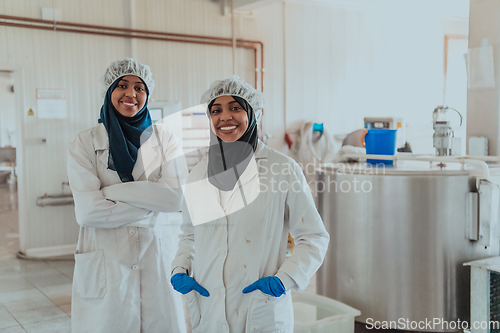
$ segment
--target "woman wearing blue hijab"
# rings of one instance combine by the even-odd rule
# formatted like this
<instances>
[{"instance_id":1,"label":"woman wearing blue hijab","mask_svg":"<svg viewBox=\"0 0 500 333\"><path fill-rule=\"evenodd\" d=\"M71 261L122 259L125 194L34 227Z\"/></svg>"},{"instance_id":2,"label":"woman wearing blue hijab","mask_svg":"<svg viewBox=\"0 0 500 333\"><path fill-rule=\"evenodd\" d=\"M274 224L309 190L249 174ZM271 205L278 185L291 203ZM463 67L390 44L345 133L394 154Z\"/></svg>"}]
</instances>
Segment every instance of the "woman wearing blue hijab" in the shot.
<instances>
[{"instance_id":1,"label":"woman wearing blue hijab","mask_svg":"<svg viewBox=\"0 0 500 333\"><path fill-rule=\"evenodd\" d=\"M171 271L170 265L176 250L177 236L165 221L169 212L178 212L181 207L182 196L181 187L188 175L180 141L169 129L152 123L147 104L154 85L150 68L132 59L111 62L102 80L105 94L98 125L79 134L69 147L68 166L68 176L75 203L76 219L80 226L79 238L75 258L72 304L72 332L131 332L144 333L185 332L185 322L181 297L173 290L166 277Z\"/></svg>"}]
</instances>

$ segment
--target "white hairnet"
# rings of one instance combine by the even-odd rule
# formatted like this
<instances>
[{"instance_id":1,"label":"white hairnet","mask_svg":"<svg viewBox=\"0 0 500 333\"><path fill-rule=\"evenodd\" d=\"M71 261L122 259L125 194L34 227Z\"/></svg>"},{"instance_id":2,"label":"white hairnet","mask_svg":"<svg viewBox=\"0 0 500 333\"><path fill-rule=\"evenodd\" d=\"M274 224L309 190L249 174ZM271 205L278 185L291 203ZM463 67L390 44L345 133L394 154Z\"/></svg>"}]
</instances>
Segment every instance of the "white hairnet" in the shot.
<instances>
[{"instance_id":1,"label":"white hairnet","mask_svg":"<svg viewBox=\"0 0 500 333\"><path fill-rule=\"evenodd\" d=\"M263 93L244 81L238 75L233 75L222 80L218 80L213 82L208 90L201 96L201 103L205 103L210 104L215 99L221 96L237 96L243 98L249 103L253 110L256 118L257 124L259 124L262 116L262 110L264 106Z\"/></svg>"},{"instance_id":2,"label":"white hairnet","mask_svg":"<svg viewBox=\"0 0 500 333\"><path fill-rule=\"evenodd\" d=\"M100 80L102 91L103 98L105 96L107 91L114 81L121 77L128 75L133 75L137 76L143 80L147 87L149 92L150 97L155 87L155 83L152 77L152 73L150 67L147 65L142 64L133 59L129 58L125 58L125 59L112 62L108 67L104 75Z\"/></svg>"}]
</instances>

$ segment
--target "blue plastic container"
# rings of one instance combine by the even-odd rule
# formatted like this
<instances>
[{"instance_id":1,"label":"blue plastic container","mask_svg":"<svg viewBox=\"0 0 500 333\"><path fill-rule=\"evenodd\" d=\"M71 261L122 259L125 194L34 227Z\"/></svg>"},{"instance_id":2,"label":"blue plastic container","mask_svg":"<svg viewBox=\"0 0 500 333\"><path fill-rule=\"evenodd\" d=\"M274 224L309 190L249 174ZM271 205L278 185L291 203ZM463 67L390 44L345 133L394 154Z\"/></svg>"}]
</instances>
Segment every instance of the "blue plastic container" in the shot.
<instances>
[{"instance_id":1,"label":"blue plastic container","mask_svg":"<svg viewBox=\"0 0 500 333\"><path fill-rule=\"evenodd\" d=\"M366 147L366 154L389 155L395 155L396 149L396 142L397 130L387 129L369 129L364 138L364 142ZM393 160L366 159L368 164L375 164L393 165Z\"/></svg>"}]
</instances>

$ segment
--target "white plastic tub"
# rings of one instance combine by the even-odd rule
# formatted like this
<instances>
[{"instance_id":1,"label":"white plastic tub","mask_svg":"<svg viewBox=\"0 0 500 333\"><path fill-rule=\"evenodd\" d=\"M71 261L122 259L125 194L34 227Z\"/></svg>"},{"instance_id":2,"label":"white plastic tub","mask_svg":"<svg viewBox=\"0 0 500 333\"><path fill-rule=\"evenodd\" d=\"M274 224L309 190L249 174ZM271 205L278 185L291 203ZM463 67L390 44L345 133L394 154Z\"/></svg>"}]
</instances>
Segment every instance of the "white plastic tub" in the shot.
<instances>
[{"instance_id":1,"label":"white plastic tub","mask_svg":"<svg viewBox=\"0 0 500 333\"><path fill-rule=\"evenodd\" d=\"M292 292L292 296L294 313L294 333L354 333L355 321L355 317L361 315L360 311L340 302L323 296L296 292Z\"/></svg>"}]
</instances>

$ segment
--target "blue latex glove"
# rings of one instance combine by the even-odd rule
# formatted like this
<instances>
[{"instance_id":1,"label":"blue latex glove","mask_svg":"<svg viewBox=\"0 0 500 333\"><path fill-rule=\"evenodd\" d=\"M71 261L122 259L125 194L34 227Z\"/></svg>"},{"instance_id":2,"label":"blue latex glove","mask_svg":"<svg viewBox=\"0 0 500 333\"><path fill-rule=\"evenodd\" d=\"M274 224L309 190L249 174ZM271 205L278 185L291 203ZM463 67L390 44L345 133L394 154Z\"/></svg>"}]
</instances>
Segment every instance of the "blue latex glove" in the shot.
<instances>
[{"instance_id":1,"label":"blue latex glove","mask_svg":"<svg viewBox=\"0 0 500 333\"><path fill-rule=\"evenodd\" d=\"M171 283L174 289L178 292L185 294L189 293L193 290L197 291L201 295L207 297L210 295L208 291L199 284L197 283L195 279L189 276L185 273L178 273L173 275L171 279Z\"/></svg>"},{"instance_id":2,"label":"blue latex glove","mask_svg":"<svg viewBox=\"0 0 500 333\"><path fill-rule=\"evenodd\" d=\"M274 276L262 278L243 289L243 293L246 294L258 289L264 293L271 296L278 297L286 293L285 289L281 281L278 277Z\"/></svg>"}]
</instances>

